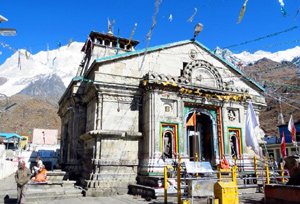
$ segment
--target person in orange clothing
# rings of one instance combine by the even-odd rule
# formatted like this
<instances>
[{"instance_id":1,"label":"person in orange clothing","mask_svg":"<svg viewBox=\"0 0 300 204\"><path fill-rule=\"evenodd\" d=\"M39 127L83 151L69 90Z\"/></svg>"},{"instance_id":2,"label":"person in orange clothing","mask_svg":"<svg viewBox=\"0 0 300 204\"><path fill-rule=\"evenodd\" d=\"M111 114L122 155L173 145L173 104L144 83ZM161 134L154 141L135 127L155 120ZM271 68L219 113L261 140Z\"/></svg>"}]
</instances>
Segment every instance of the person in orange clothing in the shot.
<instances>
[{"instance_id":1,"label":"person in orange clothing","mask_svg":"<svg viewBox=\"0 0 300 204\"><path fill-rule=\"evenodd\" d=\"M44 165L41 165L40 169L36 175L36 176L32 178L32 181L37 182L47 182L48 180L47 175L47 171Z\"/></svg>"},{"instance_id":2,"label":"person in orange clothing","mask_svg":"<svg viewBox=\"0 0 300 204\"><path fill-rule=\"evenodd\" d=\"M229 170L230 169L230 165L228 161L225 156L224 154L223 157L220 161L220 167L221 169L225 169Z\"/></svg>"}]
</instances>

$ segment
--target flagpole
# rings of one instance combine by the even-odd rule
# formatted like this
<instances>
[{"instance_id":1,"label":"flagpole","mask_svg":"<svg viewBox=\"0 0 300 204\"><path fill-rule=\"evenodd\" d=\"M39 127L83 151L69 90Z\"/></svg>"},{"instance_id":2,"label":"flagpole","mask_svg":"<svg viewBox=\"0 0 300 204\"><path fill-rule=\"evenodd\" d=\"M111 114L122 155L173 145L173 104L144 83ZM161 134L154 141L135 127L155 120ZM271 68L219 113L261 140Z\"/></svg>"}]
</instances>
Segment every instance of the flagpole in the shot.
<instances>
[{"instance_id":1,"label":"flagpole","mask_svg":"<svg viewBox=\"0 0 300 204\"><path fill-rule=\"evenodd\" d=\"M196 120L197 122L196 118L196 112L195 110L193 114L195 114L193 116L195 117L194 120L194 149L195 151L193 156L194 158L197 151L196 147L197 141L196 143L197 137L197 129L196 131L197 127ZM195 157L194 160L195 162Z\"/></svg>"}]
</instances>

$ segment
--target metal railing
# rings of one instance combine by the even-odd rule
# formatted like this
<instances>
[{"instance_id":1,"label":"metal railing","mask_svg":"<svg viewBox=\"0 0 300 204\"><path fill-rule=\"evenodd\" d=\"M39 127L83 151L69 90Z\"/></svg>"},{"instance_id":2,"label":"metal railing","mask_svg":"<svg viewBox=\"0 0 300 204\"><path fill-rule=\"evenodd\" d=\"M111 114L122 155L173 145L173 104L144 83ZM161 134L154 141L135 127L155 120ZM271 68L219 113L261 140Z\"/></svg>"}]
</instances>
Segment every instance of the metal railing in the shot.
<instances>
[{"instance_id":1,"label":"metal railing","mask_svg":"<svg viewBox=\"0 0 300 204\"><path fill-rule=\"evenodd\" d=\"M212 172L212 174L216 174L217 178L216 181L229 180L240 186L238 180L243 182L245 187L250 187L251 184L257 185L257 187L272 183L279 183L281 184L286 183L289 177L287 173L282 164L281 164L279 169L272 164L272 162L267 159L261 159L254 156L253 158L233 158L233 166L229 169L222 169L218 166L217 170ZM177 161L172 163L175 165L169 165L164 167L164 202L167 203L168 201L168 179L172 176L176 176L177 186L177 195L178 203L181 203L182 195L181 188L182 180L199 180L204 179L197 174L199 173L191 174L187 177L187 173L182 163L182 157L179 156ZM198 160L197 153L193 159ZM223 177L224 173L227 175Z\"/></svg>"}]
</instances>

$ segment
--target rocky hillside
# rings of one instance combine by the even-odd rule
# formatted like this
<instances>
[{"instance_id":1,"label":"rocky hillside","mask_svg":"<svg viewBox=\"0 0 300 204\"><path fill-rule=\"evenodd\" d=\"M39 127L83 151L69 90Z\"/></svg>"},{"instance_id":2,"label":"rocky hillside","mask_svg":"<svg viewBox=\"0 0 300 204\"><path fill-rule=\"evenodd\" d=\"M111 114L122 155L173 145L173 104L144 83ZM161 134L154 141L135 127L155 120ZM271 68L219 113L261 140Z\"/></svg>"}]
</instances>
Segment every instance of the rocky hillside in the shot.
<instances>
[{"instance_id":1,"label":"rocky hillside","mask_svg":"<svg viewBox=\"0 0 300 204\"><path fill-rule=\"evenodd\" d=\"M291 114L293 114L294 121L298 121L300 118L300 110L299 112L300 104L300 80L298 76L299 71L299 67L292 63L286 61L279 63L266 58L263 58L255 63L247 66L243 68L244 72L265 87L266 91L265 94L268 106L261 112L260 119L260 123L262 128L266 134L271 135L278 135L278 131L277 126L283 123L288 123Z\"/></svg>"},{"instance_id":2,"label":"rocky hillside","mask_svg":"<svg viewBox=\"0 0 300 204\"><path fill-rule=\"evenodd\" d=\"M60 119L57 114L57 104L56 106L47 102L43 100L32 97L25 95L18 94L13 96L9 98L9 105L13 105L8 110L0 112L0 128L1 132L16 132L21 135L27 135L31 136L34 128L57 129L60 131Z\"/></svg>"}]
</instances>

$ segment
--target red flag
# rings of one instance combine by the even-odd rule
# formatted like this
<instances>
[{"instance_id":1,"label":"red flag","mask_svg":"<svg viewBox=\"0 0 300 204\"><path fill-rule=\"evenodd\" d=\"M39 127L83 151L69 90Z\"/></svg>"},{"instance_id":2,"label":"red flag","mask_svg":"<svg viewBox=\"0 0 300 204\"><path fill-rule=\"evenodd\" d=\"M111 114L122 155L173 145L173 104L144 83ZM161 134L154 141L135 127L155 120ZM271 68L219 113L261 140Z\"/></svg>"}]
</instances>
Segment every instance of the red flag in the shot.
<instances>
[{"instance_id":1,"label":"red flag","mask_svg":"<svg viewBox=\"0 0 300 204\"><path fill-rule=\"evenodd\" d=\"M286 144L285 139L284 132L282 132L281 147L281 152L282 158L286 157Z\"/></svg>"},{"instance_id":2,"label":"red flag","mask_svg":"<svg viewBox=\"0 0 300 204\"><path fill-rule=\"evenodd\" d=\"M186 124L186 126L195 126L196 124L196 113L194 112Z\"/></svg>"},{"instance_id":3,"label":"red flag","mask_svg":"<svg viewBox=\"0 0 300 204\"><path fill-rule=\"evenodd\" d=\"M296 143L296 130L293 119L292 115L291 115L288 125L288 130L290 131L293 144L295 145Z\"/></svg>"}]
</instances>

